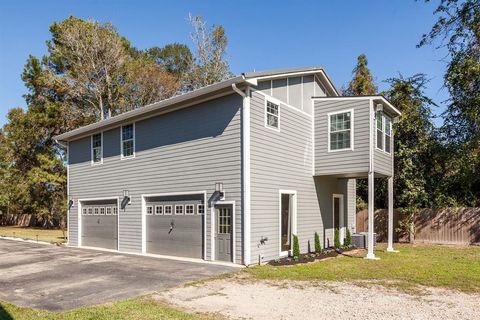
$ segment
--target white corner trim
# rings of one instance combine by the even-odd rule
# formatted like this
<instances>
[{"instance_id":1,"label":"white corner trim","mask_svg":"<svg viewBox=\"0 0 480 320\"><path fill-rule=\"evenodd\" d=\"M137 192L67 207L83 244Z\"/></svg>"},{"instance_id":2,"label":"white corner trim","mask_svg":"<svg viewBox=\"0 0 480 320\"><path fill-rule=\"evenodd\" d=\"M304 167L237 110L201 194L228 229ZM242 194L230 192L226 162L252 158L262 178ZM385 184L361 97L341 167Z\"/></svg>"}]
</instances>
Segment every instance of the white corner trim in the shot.
<instances>
[{"instance_id":1,"label":"white corner trim","mask_svg":"<svg viewBox=\"0 0 480 320\"><path fill-rule=\"evenodd\" d=\"M250 134L251 136L250 128L251 94L250 88L247 88L247 94L243 100L243 113L244 117L243 126L243 142L244 150L243 154L244 194L243 212L244 214L244 239L245 243L243 243L244 249L244 264L248 266L251 264L251 155Z\"/></svg>"},{"instance_id":2,"label":"white corner trim","mask_svg":"<svg viewBox=\"0 0 480 320\"><path fill-rule=\"evenodd\" d=\"M355 123L354 118L354 110L352 107L351 109L347 109L333 112L327 113L327 149L329 153L332 152L353 151L354 151L354 127ZM350 138L350 142L351 142L350 148L339 149L331 150L330 142L331 126L331 116L338 114L347 113L350 112L351 114Z\"/></svg>"}]
</instances>

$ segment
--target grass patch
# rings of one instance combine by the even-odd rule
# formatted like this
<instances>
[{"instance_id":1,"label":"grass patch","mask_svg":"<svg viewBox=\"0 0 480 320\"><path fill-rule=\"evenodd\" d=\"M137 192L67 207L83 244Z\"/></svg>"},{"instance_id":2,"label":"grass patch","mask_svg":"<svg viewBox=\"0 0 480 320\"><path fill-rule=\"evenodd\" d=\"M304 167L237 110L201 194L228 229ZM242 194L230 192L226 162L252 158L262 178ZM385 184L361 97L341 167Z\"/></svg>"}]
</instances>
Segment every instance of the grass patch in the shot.
<instances>
[{"instance_id":1,"label":"grass patch","mask_svg":"<svg viewBox=\"0 0 480 320\"><path fill-rule=\"evenodd\" d=\"M360 281L373 280L379 284L404 289L409 289L418 285L434 287L441 287L458 290L468 293L480 293L480 247L458 247L450 246L417 244L419 245L401 244L394 246L400 253L385 253L385 245L380 244L375 253L381 260L375 261L363 259L363 255L356 257L345 257L327 260L316 263L302 265L282 267L275 267L267 265L250 268L243 271L261 279L313 280L350 281Z\"/></svg>"},{"instance_id":2,"label":"grass patch","mask_svg":"<svg viewBox=\"0 0 480 320\"><path fill-rule=\"evenodd\" d=\"M175 320L209 320L218 319L218 316L213 317L206 315L186 313L170 307L155 300L151 297L147 296L98 306L86 307L75 309L71 311L59 313L20 307L0 301L0 319L5 320L32 320L43 319L48 320L93 319L132 320L168 319Z\"/></svg>"},{"instance_id":3,"label":"grass patch","mask_svg":"<svg viewBox=\"0 0 480 320\"><path fill-rule=\"evenodd\" d=\"M51 242L51 243L58 242L63 243L65 241L62 230L54 229L46 229L26 227L14 226L0 226L0 236L15 237L24 239L37 240L38 236L38 241Z\"/></svg>"}]
</instances>

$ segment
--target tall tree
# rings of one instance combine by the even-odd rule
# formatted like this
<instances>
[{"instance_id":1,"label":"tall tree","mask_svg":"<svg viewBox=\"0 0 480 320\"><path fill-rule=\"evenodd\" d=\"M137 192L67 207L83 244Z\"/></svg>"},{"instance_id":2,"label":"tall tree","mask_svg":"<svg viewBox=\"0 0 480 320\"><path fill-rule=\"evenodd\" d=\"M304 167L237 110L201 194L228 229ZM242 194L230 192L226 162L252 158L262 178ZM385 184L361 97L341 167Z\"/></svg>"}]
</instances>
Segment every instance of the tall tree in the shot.
<instances>
[{"instance_id":1,"label":"tall tree","mask_svg":"<svg viewBox=\"0 0 480 320\"><path fill-rule=\"evenodd\" d=\"M353 78L350 82L346 91L346 95L360 96L365 95L373 95L377 93L377 88L374 82L373 77L369 68L368 67L368 62L367 58L365 54L360 54L357 59L357 64L352 72Z\"/></svg>"},{"instance_id":2,"label":"tall tree","mask_svg":"<svg viewBox=\"0 0 480 320\"><path fill-rule=\"evenodd\" d=\"M192 67L193 61L193 56L190 50L186 45L178 43L174 43L172 44L168 44L161 48L155 47L147 49L147 54L155 60L158 64L163 66L168 72L176 76L177 78L182 79L188 74Z\"/></svg>"},{"instance_id":3,"label":"tall tree","mask_svg":"<svg viewBox=\"0 0 480 320\"><path fill-rule=\"evenodd\" d=\"M198 16L189 16L189 21L193 28L191 38L195 47L194 63L190 73L186 80L186 87L189 89L197 89L226 79L232 76L226 57L226 51L228 40L224 29L221 25L208 28L202 17Z\"/></svg>"},{"instance_id":4,"label":"tall tree","mask_svg":"<svg viewBox=\"0 0 480 320\"><path fill-rule=\"evenodd\" d=\"M439 17L429 33L423 36L418 46L422 46L436 42L448 49L449 54L447 67L444 77L444 83L450 94L447 110L444 114L445 123L442 129L446 143L451 151L457 151L450 155L458 162L463 164L458 168L454 163L448 166L457 173L451 177L451 192L455 194L459 204L472 205L480 205L480 67L480 0L440 0L440 4L433 13Z\"/></svg>"}]
</instances>

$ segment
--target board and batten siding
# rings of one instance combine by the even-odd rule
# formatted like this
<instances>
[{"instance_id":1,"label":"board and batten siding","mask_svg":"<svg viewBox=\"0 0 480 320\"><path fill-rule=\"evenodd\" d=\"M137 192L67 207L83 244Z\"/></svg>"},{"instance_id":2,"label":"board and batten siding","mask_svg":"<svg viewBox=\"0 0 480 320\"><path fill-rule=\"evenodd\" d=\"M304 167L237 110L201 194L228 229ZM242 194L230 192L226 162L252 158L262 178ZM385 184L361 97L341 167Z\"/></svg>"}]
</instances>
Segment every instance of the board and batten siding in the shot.
<instances>
[{"instance_id":1,"label":"board and batten siding","mask_svg":"<svg viewBox=\"0 0 480 320\"><path fill-rule=\"evenodd\" d=\"M299 237L301 251L306 253L308 246L308 240L312 243L315 231L322 232L322 223L312 170L312 117L284 104L280 104L280 131L273 130L265 127L265 95L259 92L252 92L250 110L251 181L251 263L258 263L261 255L265 261L277 258L280 253L280 240L279 236L280 226L280 199L279 190L297 190L297 233ZM259 243L262 237L269 239L263 244Z\"/></svg>"},{"instance_id":2,"label":"board and batten siding","mask_svg":"<svg viewBox=\"0 0 480 320\"><path fill-rule=\"evenodd\" d=\"M347 100L330 99L326 99L314 100L315 136L315 175L321 175L350 174L367 173L369 169L369 108L370 104L368 99L362 100ZM354 111L353 122L354 125L353 150L328 152L328 113L344 111L351 109Z\"/></svg>"},{"instance_id":3,"label":"board and batten siding","mask_svg":"<svg viewBox=\"0 0 480 320\"><path fill-rule=\"evenodd\" d=\"M313 75L288 77L270 80L259 81L257 89L265 94L273 97L285 103L300 109L309 114L312 114L312 107L311 98L314 96L326 96L326 91L318 79L318 78Z\"/></svg>"},{"instance_id":4,"label":"board and batten siding","mask_svg":"<svg viewBox=\"0 0 480 320\"><path fill-rule=\"evenodd\" d=\"M139 121L135 123L135 157L124 159L120 158L120 127L103 132L103 164L91 165L90 136L69 143L69 196L75 199L107 197L123 197L123 190L129 190L132 203L123 210L119 210L119 251L142 252L142 241L141 196L147 194L177 193L207 191L207 203L215 190L215 182L223 182L226 193L226 201L235 201L236 221L236 263L242 263L242 245L241 158L241 118L242 98L235 93L217 99L173 112ZM71 208L69 217L70 245L77 245L78 239L77 210ZM210 210L208 202L206 207L207 221L207 259L211 258L211 235Z\"/></svg>"}]
</instances>

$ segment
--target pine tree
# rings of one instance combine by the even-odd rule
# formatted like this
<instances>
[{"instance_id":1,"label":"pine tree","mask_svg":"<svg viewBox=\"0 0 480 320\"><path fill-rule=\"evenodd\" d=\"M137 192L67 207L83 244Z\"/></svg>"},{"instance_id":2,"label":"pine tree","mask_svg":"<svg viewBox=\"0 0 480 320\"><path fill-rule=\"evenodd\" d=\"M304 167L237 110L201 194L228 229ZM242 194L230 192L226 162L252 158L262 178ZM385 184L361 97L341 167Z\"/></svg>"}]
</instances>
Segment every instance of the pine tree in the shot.
<instances>
[{"instance_id":1,"label":"pine tree","mask_svg":"<svg viewBox=\"0 0 480 320\"><path fill-rule=\"evenodd\" d=\"M368 67L368 62L367 58L365 54L360 54L357 59L357 64L353 70L353 78L350 82L346 91L346 95L360 96L365 95L375 95L377 92L377 88L374 82L371 72Z\"/></svg>"},{"instance_id":2,"label":"pine tree","mask_svg":"<svg viewBox=\"0 0 480 320\"><path fill-rule=\"evenodd\" d=\"M298 237L297 235L293 235L293 257L295 258L299 258L300 256L299 242Z\"/></svg>"},{"instance_id":3,"label":"pine tree","mask_svg":"<svg viewBox=\"0 0 480 320\"><path fill-rule=\"evenodd\" d=\"M318 253L322 252L321 251L321 247L320 240L319 236L317 232L315 232L314 237L315 252Z\"/></svg>"}]
</instances>

